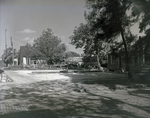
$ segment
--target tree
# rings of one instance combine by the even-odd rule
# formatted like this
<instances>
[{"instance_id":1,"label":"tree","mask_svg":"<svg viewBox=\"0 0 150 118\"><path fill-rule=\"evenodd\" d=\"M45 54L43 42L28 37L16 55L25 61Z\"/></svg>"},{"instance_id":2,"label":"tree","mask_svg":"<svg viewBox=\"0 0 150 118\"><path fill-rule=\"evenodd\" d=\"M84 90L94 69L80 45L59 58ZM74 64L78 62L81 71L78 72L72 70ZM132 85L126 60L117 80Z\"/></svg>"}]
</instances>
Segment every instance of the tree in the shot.
<instances>
[{"instance_id":1,"label":"tree","mask_svg":"<svg viewBox=\"0 0 150 118\"><path fill-rule=\"evenodd\" d=\"M98 44L97 46L98 42L95 35L96 32L93 30L90 29L92 28L90 24L86 23L88 24L85 24L81 23L79 27L76 27L73 33L75 34L70 37L71 41L71 44L75 45L77 49L78 48L82 48L82 47L84 48L84 52L87 58L87 54L89 58L94 58L89 55L97 55L94 57L96 57L98 68L99 70L103 71L103 67L102 69L99 58L99 48L100 48Z\"/></svg>"},{"instance_id":2,"label":"tree","mask_svg":"<svg viewBox=\"0 0 150 118\"><path fill-rule=\"evenodd\" d=\"M144 30L145 35L146 36L144 36L138 40L142 40L138 42L141 43L142 41L144 52L145 54L149 52L150 42L150 38L149 40L150 34L150 0L132 0L135 5L133 8L133 12L132 13L136 16L141 18L140 21L140 26L139 24L140 32L143 32Z\"/></svg>"},{"instance_id":3,"label":"tree","mask_svg":"<svg viewBox=\"0 0 150 118\"><path fill-rule=\"evenodd\" d=\"M141 14L142 16L142 17L139 28L140 28L141 32L144 30L148 30L146 29L149 24L150 26L150 6L149 8L150 4L150 0L133 0L131 1L135 4L134 5L132 12L133 15L139 17Z\"/></svg>"},{"instance_id":4,"label":"tree","mask_svg":"<svg viewBox=\"0 0 150 118\"><path fill-rule=\"evenodd\" d=\"M35 45L31 46L31 45L27 43L25 46L25 49L27 53L26 52L27 55L26 56L31 58L32 59L36 59L34 60L39 59L44 59L44 55L37 49L33 46Z\"/></svg>"},{"instance_id":5,"label":"tree","mask_svg":"<svg viewBox=\"0 0 150 118\"><path fill-rule=\"evenodd\" d=\"M128 79L131 80L132 80L132 73L130 68L130 64L128 50L126 39L126 31L129 31L131 26L137 22L138 20L133 14L129 13L132 9L134 5L131 0L112 0L114 1L108 0L86 0L86 6L88 9L86 13L85 11L85 18L87 22L87 24L85 25L80 25L80 26L77 30L77 27L74 32L74 37L70 37L73 43L71 43L76 45L83 46L80 44L85 44L85 43L87 40L82 38L89 38L89 36L91 40L88 40L89 41L91 46L87 45L85 46L90 47L92 47L93 50L97 56L98 58L98 53L102 51L100 50L103 50L102 46L103 42L108 43L114 43L116 38L117 38L120 36L121 36L124 47L126 60L126 67L128 71Z\"/></svg>"},{"instance_id":6,"label":"tree","mask_svg":"<svg viewBox=\"0 0 150 118\"><path fill-rule=\"evenodd\" d=\"M54 34L51 29L48 28L46 31L44 30L41 36L34 41L34 43L33 47L39 51L37 52L40 52L43 56L43 58L45 58L48 64L58 63L59 62L63 59L63 55L66 50L66 48L65 44L61 43L61 40L56 36Z\"/></svg>"},{"instance_id":7,"label":"tree","mask_svg":"<svg viewBox=\"0 0 150 118\"><path fill-rule=\"evenodd\" d=\"M126 61L126 67L128 71L128 79L131 80L132 80L132 73L130 67L129 57L128 50L125 33L136 21L137 23L136 17L135 17L128 13L132 8L133 7L133 3L129 0L117 0L109 1L111 0L106 0L102 2L99 0L87 0L87 5L89 9L91 9L87 17L87 18L91 20L88 20L94 24L93 26L96 26L104 32L104 37L105 41L113 43L118 36L121 36L123 43L125 51ZM102 36L97 35L97 39L98 38ZM93 16L92 18L92 14L94 14ZM90 13L90 17L89 15Z\"/></svg>"},{"instance_id":8,"label":"tree","mask_svg":"<svg viewBox=\"0 0 150 118\"><path fill-rule=\"evenodd\" d=\"M13 62L13 49L11 47L7 48L5 51L4 49L4 53L2 54L2 58L3 62L7 65L5 66L8 66L8 64L12 64Z\"/></svg>"},{"instance_id":9,"label":"tree","mask_svg":"<svg viewBox=\"0 0 150 118\"><path fill-rule=\"evenodd\" d=\"M69 51L65 53L65 56L66 58L71 57L79 57L81 56L77 53L72 51Z\"/></svg>"},{"instance_id":10,"label":"tree","mask_svg":"<svg viewBox=\"0 0 150 118\"><path fill-rule=\"evenodd\" d=\"M14 65L13 64L13 60L14 58L18 58L18 51L15 51L17 50L12 48L12 47L8 47L10 48L5 49L3 54L2 55L2 60L6 65L7 66L10 64Z\"/></svg>"}]
</instances>

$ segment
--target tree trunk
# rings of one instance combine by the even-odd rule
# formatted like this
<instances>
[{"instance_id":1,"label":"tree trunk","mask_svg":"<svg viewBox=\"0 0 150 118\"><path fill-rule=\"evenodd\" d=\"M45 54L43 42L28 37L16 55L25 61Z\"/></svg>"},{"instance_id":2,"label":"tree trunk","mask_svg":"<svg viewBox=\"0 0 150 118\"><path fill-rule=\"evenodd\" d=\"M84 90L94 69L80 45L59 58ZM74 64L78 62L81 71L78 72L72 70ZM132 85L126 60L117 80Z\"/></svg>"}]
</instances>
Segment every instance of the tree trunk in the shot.
<instances>
[{"instance_id":1,"label":"tree trunk","mask_svg":"<svg viewBox=\"0 0 150 118\"><path fill-rule=\"evenodd\" d=\"M102 68L100 63L98 54L96 55L97 59L98 69L100 71L104 71L103 68L103 66Z\"/></svg>"},{"instance_id":2,"label":"tree trunk","mask_svg":"<svg viewBox=\"0 0 150 118\"><path fill-rule=\"evenodd\" d=\"M132 74L130 66L129 58L127 46L124 35L124 32L122 26L122 22L119 16L118 10L116 9L117 20L119 21L119 24L118 24L120 28L121 36L122 37L125 50L126 66L126 67L128 71L128 79L130 82L133 78L132 79Z\"/></svg>"},{"instance_id":3,"label":"tree trunk","mask_svg":"<svg viewBox=\"0 0 150 118\"><path fill-rule=\"evenodd\" d=\"M128 67L126 67L128 71L128 79L129 81L133 80L133 77L132 72L130 66L129 58L127 46L124 35L122 27L121 28L121 34L123 41L123 43L125 48L125 52L126 62L126 66Z\"/></svg>"}]
</instances>

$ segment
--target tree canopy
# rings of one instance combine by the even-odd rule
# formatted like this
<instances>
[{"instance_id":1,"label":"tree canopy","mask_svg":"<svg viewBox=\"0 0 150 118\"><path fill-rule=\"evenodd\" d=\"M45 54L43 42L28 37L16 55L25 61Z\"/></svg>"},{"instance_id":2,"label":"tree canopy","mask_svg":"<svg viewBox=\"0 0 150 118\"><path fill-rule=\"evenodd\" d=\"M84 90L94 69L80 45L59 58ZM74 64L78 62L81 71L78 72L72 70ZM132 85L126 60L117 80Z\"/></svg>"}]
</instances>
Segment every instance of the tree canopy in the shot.
<instances>
[{"instance_id":1,"label":"tree canopy","mask_svg":"<svg viewBox=\"0 0 150 118\"><path fill-rule=\"evenodd\" d=\"M56 63L62 61L64 54L64 53L66 50L66 45L63 43L61 41L57 36L55 36L51 29L48 28L46 31L44 30L41 36L38 38L34 40L34 44L32 48L34 49L34 51L38 52L39 55L45 58L48 64L51 64Z\"/></svg>"},{"instance_id":2,"label":"tree canopy","mask_svg":"<svg viewBox=\"0 0 150 118\"><path fill-rule=\"evenodd\" d=\"M19 57L18 56L18 52L16 52L16 50L11 47L10 47L6 49L5 49L3 54L2 57L3 62L7 65L5 66L8 66L8 64L12 64L13 62L13 58Z\"/></svg>"},{"instance_id":3,"label":"tree canopy","mask_svg":"<svg viewBox=\"0 0 150 118\"><path fill-rule=\"evenodd\" d=\"M36 59L34 60L39 59L44 59L44 57L43 53L40 52L40 51L30 44L27 43L25 46L25 50L27 55L26 56L31 58L32 59Z\"/></svg>"},{"instance_id":4,"label":"tree canopy","mask_svg":"<svg viewBox=\"0 0 150 118\"><path fill-rule=\"evenodd\" d=\"M130 67L128 49L128 43L134 41L128 35L127 33L130 32L130 27L135 24L138 20L137 19L137 15L134 15L132 11L134 5L132 1L130 0L112 0L114 1L108 0L86 0L86 6L88 10L85 13L86 24L80 24L80 26L74 30L74 35L70 37L71 41L71 43L77 47L84 47L85 51L83 52L91 54L92 53L100 57L104 51L104 44L113 44L116 42L116 38L121 37L122 39L122 43L124 47L126 58L126 65L127 69L129 72L129 79L133 79L130 71ZM99 61L97 57L97 62Z\"/></svg>"},{"instance_id":5,"label":"tree canopy","mask_svg":"<svg viewBox=\"0 0 150 118\"><path fill-rule=\"evenodd\" d=\"M132 0L135 6L133 8L133 12L135 16L140 17L140 22L139 26L140 32L144 32L145 34L146 35L139 39L140 40L142 41L138 41L136 45L141 45L142 42L143 46L142 46L144 49L145 53L147 53L149 49L150 45L150 38L149 40L150 34L150 0Z\"/></svg>"},{"instance_id":6,"label":"tree canopy","mask_svg":"<svg viewBox=\"0 0 150 118\"><path fill-rule=\"evenodd\" d=\"M81 56L77 53L72 51L67 51L65 54L65 56L66 58L71 57L79 57Z\"/></svg>"}]
</instances>

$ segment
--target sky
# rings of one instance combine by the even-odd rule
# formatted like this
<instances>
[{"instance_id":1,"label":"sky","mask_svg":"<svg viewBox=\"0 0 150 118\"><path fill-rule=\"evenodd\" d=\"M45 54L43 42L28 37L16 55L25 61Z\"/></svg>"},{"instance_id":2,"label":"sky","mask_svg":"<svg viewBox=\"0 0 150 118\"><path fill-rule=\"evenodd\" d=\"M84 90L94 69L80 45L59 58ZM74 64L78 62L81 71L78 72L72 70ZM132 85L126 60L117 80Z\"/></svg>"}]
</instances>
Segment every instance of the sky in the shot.
<instances>
[{"instance_id":1,"label":"sky","mask_svg":"<svg viewBox=\"0 0 150 118\"><path fill-rule=\"evenodd\" d=\"M73 30L77 27L78 27L80 23L84 23L86 22L84 18L84 11L86 10L85 5L85 0L0 0L0 56L1 56L5 48L5 37L7 43L7 47L10 47L11 41L10 42L10 37L12 37L13 43L15 49L19 50L20 46L26 45L26 43L34 44L33 43L34 39L36 39L42 35L42 31L47 29L48 28L52 29L53 33L61 39L63 43L65 43L68 51L73 51L78 53L80 54L84 53L82 49L75 49L75 46L71 45L69 37L73 34ZM139 30L138 25L138 23L131 28L131 30L134 34L138 34ZM6 31L4 30L7 29ZM5 35L6 32L6 36Z\"/></svg>"},{"instance_id":2,"label":"sky","mask_svg":"<svg viewBox=\"0 0 150 118\"><path fill-rule=\"evenodd\" d=\"M53 33L59 37L60 39L61 37L62 42L66 44L68 52L69 51L74 51L80 54L84 53L83 52L82 49L75 49L75 46L71 45L69 37L74 34L73 33L73 29L74 30L76 26L78 27L80 23L84 23L85 22L84 15L84 11L86 10L85 5L85 0L0 0L0 52L0 56L1 56L5 48L5 39L6 37L7 47L10 47L10 37L12 37L14 48L19 49L19 48L27 43L33 44L33 40L39 37L42 33L42 31L47 29L48 28L52 29ZM6 31L4 30L7 29Z\"/></svg>"}]
</instances>

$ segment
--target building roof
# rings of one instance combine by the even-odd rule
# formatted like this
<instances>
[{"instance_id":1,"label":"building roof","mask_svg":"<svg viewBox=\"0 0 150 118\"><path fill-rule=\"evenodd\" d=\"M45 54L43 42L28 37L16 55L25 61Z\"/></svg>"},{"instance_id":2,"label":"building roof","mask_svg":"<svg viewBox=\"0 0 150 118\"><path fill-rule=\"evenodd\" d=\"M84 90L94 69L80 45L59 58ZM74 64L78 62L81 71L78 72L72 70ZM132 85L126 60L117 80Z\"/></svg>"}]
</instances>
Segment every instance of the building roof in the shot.
<instances>
[{"instance_id":1,"label":"building roof","mask_svg":"<svg viewBox=\"0 0 150 118\"><path fill-rule=\"evenodd\" d=\"M26 47L24 46L20 46L20 53L22 57L24 56L28 56L27 55Z\"/></svg>"}]
</instances>

